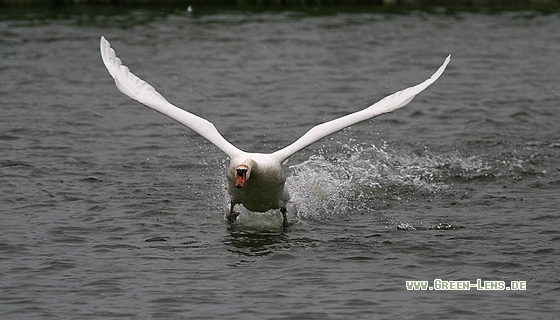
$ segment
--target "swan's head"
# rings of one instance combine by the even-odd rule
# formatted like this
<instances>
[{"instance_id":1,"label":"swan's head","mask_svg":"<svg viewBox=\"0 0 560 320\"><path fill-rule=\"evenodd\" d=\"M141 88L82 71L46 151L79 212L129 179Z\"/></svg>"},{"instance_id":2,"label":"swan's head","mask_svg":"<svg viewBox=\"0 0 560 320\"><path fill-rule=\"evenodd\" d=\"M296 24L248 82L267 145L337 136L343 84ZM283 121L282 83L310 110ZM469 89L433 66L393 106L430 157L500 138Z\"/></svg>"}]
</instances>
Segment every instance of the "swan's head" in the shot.
<instances>
[{"instance_id":1,"label":"swan's head","mask_svg":"<svg viewBox=\"0 0 560 320\"><path fill-rule=\"evenodd\" d=\"M236 167L236 181L235 186L238 188L242 188L245 184L246 180L249 179L250 173L250 166L249 166L244 162Z\"/></svg>"}]
</instances>

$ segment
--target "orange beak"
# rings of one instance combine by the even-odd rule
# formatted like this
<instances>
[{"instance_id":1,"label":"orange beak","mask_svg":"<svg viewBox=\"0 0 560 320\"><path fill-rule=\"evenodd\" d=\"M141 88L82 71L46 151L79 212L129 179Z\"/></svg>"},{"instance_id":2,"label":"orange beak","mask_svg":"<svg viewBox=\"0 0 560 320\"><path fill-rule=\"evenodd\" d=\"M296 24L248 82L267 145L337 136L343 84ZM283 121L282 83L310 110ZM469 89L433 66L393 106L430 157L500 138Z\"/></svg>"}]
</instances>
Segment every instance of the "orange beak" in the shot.
<instances>
[{"instance_id":1,"label":"orange beak","mask_svg":"<svg viewBox=\"0 0 560 320\"><path fill-rule=\"evenodd\" d=\"M237 188L241 188L244 186L246 179L246 170L239 170L237 171L236 180L236 186Z\"/></svg>"}]
</instances>

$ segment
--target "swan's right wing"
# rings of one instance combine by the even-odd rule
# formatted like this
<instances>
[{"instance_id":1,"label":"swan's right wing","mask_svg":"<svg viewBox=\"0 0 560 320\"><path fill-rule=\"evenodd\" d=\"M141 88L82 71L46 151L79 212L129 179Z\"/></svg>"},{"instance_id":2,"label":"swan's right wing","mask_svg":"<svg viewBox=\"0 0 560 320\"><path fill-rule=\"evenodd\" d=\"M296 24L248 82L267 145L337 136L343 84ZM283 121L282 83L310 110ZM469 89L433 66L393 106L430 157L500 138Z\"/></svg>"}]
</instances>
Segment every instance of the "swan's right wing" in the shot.
<instances>
[{"instance_id":1,"label":"swan's right wing","mask_svg":"<svg viewBox=\"0 0 560 320\"><path fill-rule=\"evenodd\" d=\"M450 56L448 56L438 70L428 79L421 83L390 95L367 108L362 110L318 125L312 128L292 144L274 153L273 156L279 161L284 162L291 157L294 153L327 136L347 127L360 122L397 109L405 106L412 101L414 97L436 81L441 76L450 60Z\"/></svg>"},{"instance_id":2,"label":"swan's right wing","mask_svg":"<svg viewBox=\"0 0 560 320\"><path fill-rule=\"evenodd\" d=\"M243 152L224 139L212 123L204 119L179 108L170 103L150 85L130 72L128 68L122 64L120 59L115 55L115 51L110 47L110 43L103 37L101 37L100 44L100 48L102 59L107 69L113 78L118 89L127 96L179 122L188 127L215 145L224 152L231 158Z\"/></svg>"}]
</instances>

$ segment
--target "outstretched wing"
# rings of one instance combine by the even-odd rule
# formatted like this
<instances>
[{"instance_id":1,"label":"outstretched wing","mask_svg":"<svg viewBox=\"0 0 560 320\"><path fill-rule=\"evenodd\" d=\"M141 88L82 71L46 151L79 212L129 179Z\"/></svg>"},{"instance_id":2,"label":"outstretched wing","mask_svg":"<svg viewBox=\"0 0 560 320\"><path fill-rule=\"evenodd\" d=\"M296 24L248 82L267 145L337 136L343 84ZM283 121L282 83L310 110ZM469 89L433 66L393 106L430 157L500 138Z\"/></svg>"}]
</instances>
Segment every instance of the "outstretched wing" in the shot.
<instances>
[{"instance_id":1,"label":"outstretched wing","mask_svg":"<svg viewBox=\"0 0 560 320\"><path fill-rule=\"evenodd\" d=\"M445 60L442 66L428 79L421 83L390 95L384 98L378 102L365 109L333 120L323 123L312 128L296 141L288 146L272 154L279 160L284 162L296 152L325 137L342 129L365 120L375 117L382 114L390 112L403 107L410 103L414 97L436 81L441 76L449 62L451 56L449 55Z\"/></svg>"},{"instance_id":2,"label":"outstretched wing","mask_svg":"<svg viewBox=\"0 0 560 320\"><path fill-rule=\"evenodd\" d=\"M188 127L215 145L231 158L243 152L224 139L212 123L204 119L177 107L170 103L148 83L139 78L129 71L128 67L122 65L121 60L115 55L115 51L110 47L110 43L103 37L101 37L100 44L100 48L102 59L107 69L113 78L118 89L127 96L179 122Z\"/></svg>"}]
</instances>

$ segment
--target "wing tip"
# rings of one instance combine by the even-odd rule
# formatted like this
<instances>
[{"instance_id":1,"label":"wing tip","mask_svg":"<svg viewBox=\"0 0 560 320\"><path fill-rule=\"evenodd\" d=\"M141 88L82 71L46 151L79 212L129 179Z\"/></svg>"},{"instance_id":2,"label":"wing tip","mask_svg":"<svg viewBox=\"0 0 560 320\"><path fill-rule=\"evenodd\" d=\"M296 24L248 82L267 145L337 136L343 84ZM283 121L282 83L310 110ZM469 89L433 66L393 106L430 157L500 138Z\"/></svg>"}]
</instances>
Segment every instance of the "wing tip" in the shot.
<instances>
[{"instance_id":1,"label":"wing tip","mask_svg":"<svg viewBox=\"0 0 560 320\"><path fill-rule=\"evenodd\" d=\"M109 42L108 42L104 36L101 36L100 41L100 48L102 55L106 54L107 49L112 49Z\"/></svg>"},{"instance_id":2,"label":"wing tip","mask_svg":"<svg viewBox=\"0 0 560 320\"><path fill-rule=\"evenodd\" d=\"M100 50L102 59L105 66L110 75L116 80L117 80L119 73L123 76L128 76L130 70L126 66L122 64L121 60L116 55L116 53L104 36L101 36L100 43Z\"/></svg>"},{"instance_id":3,"label":"wing tip","mask_svg":"<svg viewBox=\"0 0 560 320\"><path fill-rule=\"evenodd\" d=\"M445 66L446 65L450 62L451 56L451 54L449 54L446 58L444 62Z\"/></svg>"},{"instance_id":4,"label":"wing tip","mask_svg":"<svg viewBox=\"0 0 560 320\"><path fill-rule=\"evenodd\" d=\"M102 36L101 35L100 44L100 50L103 62L105 63L106 67L108 67L110 60L115 57L115 53L113 49L111 47L109 42Z\"/></svg>"},{"instance_id":5,"label":"wing tip","mask_svg":"<svg viewBox=\"0 0 560 320\"><path fill-rule=\"evenodd\" d=\"M443 73L447 67L447 65L450 63L451 55L450 53L445 59L443 63L438 69L429 79L425 81L425 83L429 83L428 86L430 85L438 79Z\"/></svg>"}]
</instances>

